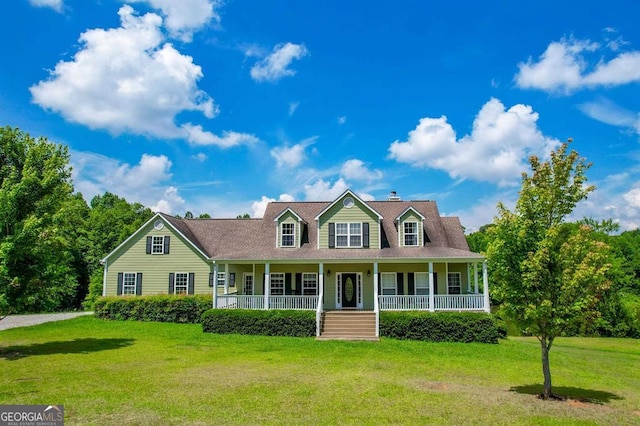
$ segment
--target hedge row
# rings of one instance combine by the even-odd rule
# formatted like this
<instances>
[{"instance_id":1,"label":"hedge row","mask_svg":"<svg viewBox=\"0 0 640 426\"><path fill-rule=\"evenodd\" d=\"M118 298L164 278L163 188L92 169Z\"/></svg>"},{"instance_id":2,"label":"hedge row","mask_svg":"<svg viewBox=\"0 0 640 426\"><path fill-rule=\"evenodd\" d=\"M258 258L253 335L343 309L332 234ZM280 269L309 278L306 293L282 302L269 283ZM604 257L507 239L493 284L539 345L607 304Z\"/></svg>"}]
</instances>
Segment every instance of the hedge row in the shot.
<instances>
[{"instance_id":1,"label":"hedge row","mask_svg":"<svg viewBox=\"0 0 640 426\"><path fill-rule=\"evenodd\" d=\"M128 320L185 323L200 323L202 314L212 306L212 300L210 295L191 295L187 296L165 295L151 295L153 296L111 297L103 297L97 300L94 307L96 318L111 320Z\"/></svg>"},{"instance_id":2,"label":"hedge row","mask_svg":"<svg viewBox=\"0 0 640 426\"><path fill-rule=\"evenodd\" d=\"M380 336L405 340L417 340L437 342L470 342L497 343L499 338L506 337L506 329L500 321L492 316L482 313L467 313L411 311L407 312L380 312Z\"/></svg>"},{"instance_id":3,"label":"hedge row","mask_svg":"<svg viewBox=\"0 0 640 426\"><path fill-rule=\"evenodd\" d=\"M223 334L235 334L302 337L316 336L316 317L315 311L291 310L255 310L233 309L210 309L203 314L202 319L203 332Z\"/></svg>"}]
</instances>

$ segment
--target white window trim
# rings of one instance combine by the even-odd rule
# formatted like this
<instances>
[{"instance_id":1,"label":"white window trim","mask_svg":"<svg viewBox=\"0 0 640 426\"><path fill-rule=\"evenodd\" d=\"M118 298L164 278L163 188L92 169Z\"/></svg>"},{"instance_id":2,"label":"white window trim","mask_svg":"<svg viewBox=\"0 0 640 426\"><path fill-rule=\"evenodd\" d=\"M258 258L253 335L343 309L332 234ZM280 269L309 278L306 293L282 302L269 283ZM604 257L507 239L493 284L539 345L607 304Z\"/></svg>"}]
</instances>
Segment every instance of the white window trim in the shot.
<instances>
[{"instance_id":1,"label":"white window trim","mask_svg":"<svg viewBox=\"0 0 640 426\"><path fill-rule=\"evenodd\" d=\"M336 222L334 226L335 228L335 248L363 248L363 226L361 222ZM347 245L338 245L338 236L347 236ZM346 225L347 230L347 234L338 234L338 225ZM351 238L356 236L360 236L360 245L351 245ZM351 224L357 224L360 228L360 232L352 234L351 231Z\"/></svg>"},{"instance_id":2,"label":"white window trim","mask_svg":"<svg viewBox=\"0 0 640 426\"><path fill-rule=\"evenodd\" d=\"M302 281L301 285L302 285L301 293L304 297L305 295L309 296L317 296L318 294L318 285L319 287L318 278L318 274L316 273L304 272L302 274ZM307 287L306 285L305 276L309 277L313 275L313 280L315 284L314 287ZM313 294L305 294L305 290L309 289L311 288L315 289Z\"/></svg>"},{"instance_id":3,"label":"white window trim","mask_svg":"<svg viewBox=\"0 0 640 426\"><path fill-rule=\"evenodd\" d=\"M270 295L277 296L284 296L285 294L285 285L286 287L285 278L285 273L279 272L275 272L277 273L270 273L269 281L270 291ZM282 286L282 294L274 294L274 278L276 277L281 278ZM278 287L279 291L280 287Z\"/></svg>"},{"instance_id":4,"label":"white window trim","mask_svg":"<svg viewBox=\"0 0 640 426\"><path fill-rule=\"evenodd\" d=\"M397 274L394 272L383 272L380 274L381 294L386 296L391 295L397 295ZM387 277L392 275L393 279L393 294L384 292L385 289L383 277Z\"/></svg>"},{"instance_id":5,"label":"white window trim","mask_svg":"<svg viewBox=\"0 0 640 426\"><path fill-rule=\"evenodd\" d=\"M137 281L137 273L135 272L124 272L123 274L122 285L122 295L136 295ZM132 275L133 277L133 284L126 284L127 279L126 279L128 275ZM132 288L133 292L127 292L124 290L128 288Z\"/></svg>"},{"instance_id":6,"label":"white window trim","mask_svg":"<svg viewBox=\"0 0 640 426\"><path fill-rule=\"evenodd\" d=\"M280 233L280 246L289 248L292 247L296 247L296 224L291 222L283 222L282 224L281 222ZM293 233L291 234L286 234L284 233L284 229L285 225L291 225L292 227ZM285 235L287 236L291 236L292 238L292 244L290 245L285 245L284 243L284 239Z\"/></svg>"},{"instance_id":7,"label":"white window trim","mask_svg":"<svg viewBox=\"0 0 640 426\"><path fill-rule=\"evenodd\" d=\"M417 295L428 296L429 294L429 273L427 272L415 272L414 275L414 294ZM426 278L425 283L426 281L426 286L424 286L418 287L418 275L424 275ZM418 288L426 288L426 293L424 294L418 294Z\"/></svg>"},{"instance_id":8,"label":"white window trim","mask_svg":"<svg viewBox=\"0 0 640 426\"><path fill-rule=\"evenodd\" d=\"M188 294L189 288L189 273L185 272L174 272L174 277L173 294L177 295L180 294L184 294L184 295ZM178 292L178 277L183 275L185 279L184 284L184 292Z\"/></svg>"},{"instance_id":9,"label":"white window trim","mask_svg":"<svg viewBox=\"0 0 640 426\"><path fill-rule=\"evenodd\" d=\"M403 223L403 245L406 246L410 247L414 247L419 245L419 222L415 221L406 221L404 222ZM409 224L415 224L415 233L407 233L406 230L406 225L408 225ZM406 244L407 240L406 238L410 235L415 235L415 244Z\"/></svg>"},{"instance_id":10,"label":"white window trim","mask_svg":"<svg viewBox=\"0 0 640 426\"><path fill-rule=\"evenodd\" d=\"M255 289L254 273L244 273L243 276L243 286L242 290L244 295L254 295ZM247 286L247 278L251 277L251 293L246 292Z\"/></svg>"},{"instance_id":11,"label":"white window trim","mask_svg":"<svg viewBox=\"0 0 640 426\"><path fill-rule=\"evenodd\" d=\"M452 294L451 292L450 294L451 283L451 279L450 281L451 276L457 275L459 285L452 287L459 287L461 292L457 293L453 293L453 295L458 295L462 294L462 280L461 273L459 272L448 272L447 275L447 295Z\"/></svg>"},{"instance_id":12,"label":"white window trim","mask_svg":"<svg viewBox=\"0 0 640 426\"><path fill-rule=\"evenodd\" d=\"M151 254L154 255L160 255L164 254L164 236L158 236L154 235L151 239ZM160 243L156 243L156 239L159 239ZM159 251L155 251L157 247L159 247Z\"/></svg>"},{"instance_id":13,"label":"white window trim","mask_svg":"<svg viewBox=\"0 0 640 426\"><path fill-rule=\"evenodd\" d=\"M218 274L216 278L216 285L219 287L224 287L225 283L225 276L226 278L225 272L218 272Z\"/></svg>"}]
</instances>

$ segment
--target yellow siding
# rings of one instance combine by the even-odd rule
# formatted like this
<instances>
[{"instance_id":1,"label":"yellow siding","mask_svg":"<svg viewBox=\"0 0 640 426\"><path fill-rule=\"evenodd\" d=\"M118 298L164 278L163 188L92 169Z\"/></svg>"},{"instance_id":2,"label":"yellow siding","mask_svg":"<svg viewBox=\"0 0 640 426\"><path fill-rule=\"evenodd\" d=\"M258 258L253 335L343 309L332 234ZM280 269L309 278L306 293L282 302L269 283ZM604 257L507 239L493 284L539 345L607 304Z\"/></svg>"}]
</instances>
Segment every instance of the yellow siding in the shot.
<instances>
[{"instance_id":1,"label":"yellow siding","mask_svg":"<svg viewBox=\"0 0 640 426\"><path fill-rule=\"evenodd\" d=\"M319 218L319 248L328 248L329 231L329 227L328 223L345 222L365 222L369 223L369 248L379 249L380 245L380 240L378 216L374 213L366 206L354 198L355 203L352 208L345 208L343 205L343 199L350 195L348 194L340 199L327 211Z\"/></svg>"},{"instance_id":2,"label":"yellow siding","mask_svg":"<svg viewBox=\"0 0 640 426\"><path fill-rule=\"evenodd\" d=\"M209 273L213 271L213 266L202 257L189 243L185 241L166 224L163 229L159 231L153 228L153 224L151 223L137 235L123 246L107 260L107 278L106 295L117 295L117 274L121 272L129 272L142 273L142 295L159 294L167 294L169 289L169 273L182 272L195 273L194 294L209 294L213 291L209 286ZM146 254L146 236L170 236L170 254Z\"/></svg>"}]
</instances>

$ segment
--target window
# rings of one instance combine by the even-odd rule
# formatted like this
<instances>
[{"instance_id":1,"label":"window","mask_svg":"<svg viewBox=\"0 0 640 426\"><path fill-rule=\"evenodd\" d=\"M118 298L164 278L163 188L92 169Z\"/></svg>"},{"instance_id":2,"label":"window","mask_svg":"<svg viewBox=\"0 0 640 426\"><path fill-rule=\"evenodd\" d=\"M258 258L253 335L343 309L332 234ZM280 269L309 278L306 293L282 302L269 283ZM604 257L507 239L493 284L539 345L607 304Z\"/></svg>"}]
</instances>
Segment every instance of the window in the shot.
<instances>
[{"instance_id":1,"label":"window","mask_svg":"<svg viewBox=\"0 0 640 426\"><path fill-rule=\"evenodd\" d=\"M306 296L306 295L310 295L314 296L317 295L318 291L317 278L317 274L313 273L302 273L302 294Z\"/></svg>"},{"instance_id":2,"label":"window","mask_svg":"<svg viewBox=\"0 0 640 426\"><path fill-rule=\"evenodd\" d=\"M123 273L123 278L122 295L136 295L136 273Z\"/></svg>"},{"instance_id":3,"label":"window","mask_svg":"<svg viewBox=\"0 0 640 426\"><path fill-rule=\"evenodd\" d=\"M404 222L404 246L418 246L418 222Z\"/></svg>"},{"instance_id":4,"label":"window","mask_svg":"<svg viewBox=\"0 0 640 426\"><path fill-rule=\"evenodd\" d=\"M174 289L174 293L177 294L188 294L188 273L175 273Z\"/></svg>"},{"instance_id":5,"label":"window","mask_svg":"<svg viewBox=\"0 0 640 426\"><path fill-rule=\"evenodd\" d=\"M461 294L461 274L458 272L454 272L452 273L448 273L448 294Z\"/></svg>"},{"instance_id":6,"label":"window","mask_svg":"<svg viewBox=\"0 0 640 426\"><path fill-rule=\"evenodd\" d=\"M335 223L336 241L336 247L362 247L362 223Z\"/></svg>"},{"instance_id":7,"label":"window","mask_svg":"<svg viewBox=\"0 0 640 426\"><path fill-rule=\"evenodd\" d=\"M164 252L164 237L162 236L153 236L152 239L151 250L151 254L163 254Z\"/></svg>"},{"instance_id":8,"label":"window","mask_svg":"<svg viewBox=\"0 0 640 426\"><path fill-rule=\"evenodd\" d=\"M281 247L295 247L295 223L282 223L281 228Z\"/></svg>"},{"instance_id":9,"label":"window","mask_svg":"<svg viewBox=\"0 0 640 426\"><path fill-rule=\"evenodd\" d=\"M271 273L270 276L270 294L276 296L280 295L284 295L285 277L284 273Z\"/></svg>"},{"instance_id":10,"label":"window","mask_svg":"<svg viewBox=\"0 0 640 426\"><path fill-rule=\"evenodd\" d=\"M381 283L382 295L395 295L397 287L396 284L396 273L381 273Z\"/></svg>"},{"instance_id":11,"label":"window","mask_svg":"<svg viewBox=\"0 0 640 426\"><path fill-rule=\"evenodd\" d=\"M429 295L429 274L425 272L418 272L414 274L415 278L415 295Z\"/></svg>"},{"instance_id":12,"label":"window","mask_svg":"<svg viewBox=\"0 0 640 426\"><path fill-rule=\"evenodd\" d=\"M225 283L225 272L218 272L217 281L217 285L220 287L224 287Z\"/></svg>"},{"instance_id":13,"label":"window","mask_svg":"<svg viewBox=\"0 0 640 426\"><path fill-rule=\"evenodd\" d=\"M244 275L244 279L243 294L248 295L253 295L253 274L251 273L247 273Z\"/></svg>"}]
</instances>

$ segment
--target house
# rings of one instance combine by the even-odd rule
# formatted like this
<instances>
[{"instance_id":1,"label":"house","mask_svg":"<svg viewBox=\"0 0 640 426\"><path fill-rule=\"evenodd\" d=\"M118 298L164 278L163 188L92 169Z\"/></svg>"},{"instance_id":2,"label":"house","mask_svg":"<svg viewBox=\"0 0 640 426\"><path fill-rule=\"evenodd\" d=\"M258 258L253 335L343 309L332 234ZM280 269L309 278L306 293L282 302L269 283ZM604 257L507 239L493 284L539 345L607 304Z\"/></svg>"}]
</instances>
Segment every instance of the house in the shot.
<instances>
[{"instance_id":1,"label":"house","mask_svg":"<svg viewBox=\"0 0 640 426\"><path fill-rule=\"evenodd\" d=\"M473 311L490 312L486 263L484 256L470 251L458 218L441 216L434 201L403 201L393 191L386 201L365 201L349 190L331 202L270 202L262 219L182 219L159 213L104 258L103 295L189 294L212 293L213 308L275 309L305 309L317 311L317 336L339 333L339 322L353 325L346 335L361 334L377 338L379 312L386 310Z\"/></svg>"}]
</instances>

